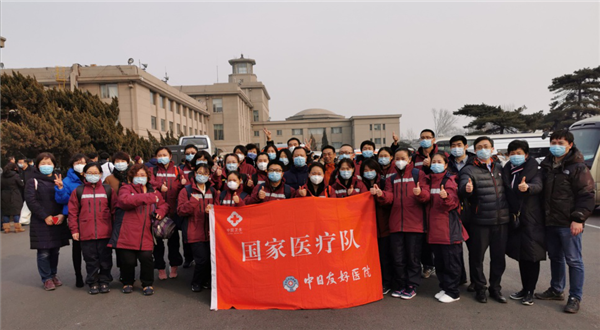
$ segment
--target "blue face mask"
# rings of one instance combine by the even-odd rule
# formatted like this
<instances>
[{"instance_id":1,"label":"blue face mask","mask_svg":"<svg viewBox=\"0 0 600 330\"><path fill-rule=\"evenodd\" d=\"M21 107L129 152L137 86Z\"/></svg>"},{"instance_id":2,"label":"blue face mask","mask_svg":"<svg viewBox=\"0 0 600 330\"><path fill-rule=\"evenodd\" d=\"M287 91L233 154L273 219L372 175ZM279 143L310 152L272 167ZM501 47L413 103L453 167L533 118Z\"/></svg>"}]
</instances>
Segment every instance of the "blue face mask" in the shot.
<instances>
[{"instance_id":1,"label":"blue face mask","mask_svg":"<svg viewBox=\"0 0 600 330\"><path fill-rule=\"evenodd\" d=\"M146 185L147 183L147 177L134 177L133 180L133 184L137 184Z\"/></svg>"},{"instance_id":2,"label":"blue face mask","mask_svg":"<svg viewBox=\"0 0 600 330\"><path fill-rule=\"evenodd\" d=\"M379 164L384 165L382 166L386 166L390 164L390 158L388 157L380 157L378 160Z\"/></svg>"},{"instance_id":3,"label":"blue face mask","mask_svg":"<svg viewBox=\"0 0 600 330\"><path fill-rule=\"evenodd\" d=\"M566 147L561 145L551 145L550 147L550 151L554 157L559 157L563 156L566 152Z\"/></svg>"},{"instance_id":4,"label":"blue face mask","mask_svg":"<svg viewBox=\"0 0 600 330\"><path fill-rule=\"evenodd\" d=\"M269 160L273 160L276 159L276 153L268 153L268 156Z\"/></svg>"},{"instance_id":5,"label":"blue face mask","mask_svg":"<svg viewBox=\"0 0 600 330\"><path fill-rule=\"evenodd\" d=\"M195 180L199 183L206 183L208 181L209 177L209 176L198 174L195 175Z\"/></svg>"},{"instance_id":6,"label":"blue face mask","mask_svg":"<svg viewBox=\"0 0 600 330\"><path fill-rule=\"evenodd\" d=\"M351 157L351 155L347 154L340 154L338 157L339 160L346 159L350 159Z\"/></svg>"},{"instance_id":7,"label":"blue face mask","mask_svg":"<svg viewBox=\"0 0 600 330\"><path fill-rule=\"evenodd\" d=\"M299 156L294 158L294 165L297 167L302 167L306 165L306 159L303 157Z\"/></svg>"},{"instance_id":8,"label":"blue face mask","mask_svg":"<svg viewBox=\"0 0 600 330\"><path fill-rule=\"evenodd\" d=\"M197 160L196 163L196 165L204 164L208 164L208 161L204 160Z\"/></svg>"},{"instance_id":9,"label":"blue face mask","mask_svg":"<svg viewBox=\"0 0 600 330\"><path fill-rule=\"evenodd\" d=\"M436 163L430 165L430 168L432 172L438 174L444 172L444 164Z\"/></svg>"},{"instance_id":10,"label":"blue face mask","mask_svg":"<svg viewBox=\"0 0 600 330\"><path fill-rule=\"evenodd\" d=\"M525 155L513 155L509 157L510 161L514 166L518 166L522 165L525 161L526 160Z\"/></svg>"},{"instance_id":11,"label":"blue face mask","mask_svg":"<svg viewBox=\"0 0 600 330\"><path fill-rule=\"evenodd\" d=\"M288 158L279 158L279 159L283 164L287 166L289 163L289 162Z\"/></svg>"},{"instance_id":12,"label":"blue face mask","mask_svg":"<svg viewBox=\"0 0 600 330\"><path fill-rule=\"evenodd\" d=\"M93 184L98 183L96 182L100 181L101 175L90 174L86 174L85 177L86 181Z\"/></svg>"},{"instance_id":13,"label":"blue face mask","mask_svg":"<svg viewBox=\"0 0 600 330\"><path fill-rule=\"evenodd\" d=\"M191 162L193 159L195 155L193 154L189 154L191 155L185 155L186 161Z\"/></svg>"},{"instance_id":14,"label":"blue face mask","mask_svg":"<svg viewBox=\"0 0 600 330\"><path fill-rule=\"evenodd\" d=\"M236 163L227 163L226 166L227 170L231 172L232 171L236 171L238 168L238 164Z\"/></svg>"},{"instance_id":15,"label":"blue face mask","mask_svg":"<svg viewBox=\"0 0 600 330\"><path fill-rule=\"evenodd\" d=\"M377 174L376 171L367 171L363 173L363 177L369 180L371 180L375 179Z\"/></svg>"},{"instance_id":16,"label":"blue face mask","mask_svg":"<svg viewBox=\"0 0 600 330\"><path fill-rule=\"evenodd\" d=\"M39 170L42 174L47 175L52 174L54 170L54 166L52 165L40 165L39 168Z\"/></svg>"},{"instance_id":17,"label":"blue face mask","mask_svg":"<svg viewBox=\"0 0 600 330\"><path fill-rule=\"evenodd\" d=\"M458 148L452 148L451 150L451 154L456 157L461 157L464 153L464 148L456 147Z\"/></svg>"},{"instance_id":18,"label":"blue face mask","mask_svg":"<svg viewBox=\"0 0 600 330\"><path fill-rule=\"evenodd\" d=\"M128 166L129 165L125 162L114 163L116 170L122 172L126 170L127 170Z\"/></svg>"},{"instance_id":19,"label":"blue face mask","mask_svg":"<svg viewBox=\"0 0 600 330\"><path fill-rule=\"evenodd\" d=\"M362 153L363 157L368 158L369 158L373 157L374 153L372 150L366 150L362 151Z\"/></svg>"},{"instance_id":20,"label":"blue face mask","mask_svg":"<svg viewBox=\"0 0 600 330\"><path fill-rule=\"evenodd\" d=\"M282 173L276 172L269 172L268 175L268 179L272 182L279 182L282 178Z\"/></svg>"},{"instance_id":21,"label":"blue face mask","mask_svg":"<svg viewBox=\"0 0 600 330\"><path fill-rule=\"evenodd\" d=\"M486 160L486 161L490 158L492 153L491 149L481 149L477 151L477 157L481 159L482 160Z\"/></svg>"},{"instance_id":22,"label":"blue face mask","mask_svg":"<svg viewBox=\"0 0 600 330\"><path fill-rule=\"evenodd\" d=\"M250 153L249 151L247 155L250 159L255 160L257 158L257 154L255 153Z\"/></svg>"},{"instance_id":23,"label":"blue face mask","mask_svg":"<svg viewBox=\"0 0 600 330\"><path fill-rule=\"evenodd\" d=\"M424 140L420 140L420 146L424 148L425 149L430 148L432 145L432 140L428 139L422 139Z\"/></svg>"},{"instance_id":24,"label":"blue face mask","mask_svg":"<svg viewBox=\"0 0 600 330\"><path fill-rule=\"evenodd\" d=\"M157 162L163 165L165 165L169 163L170 161L169 157L159 157L161 158L157 158Z\"/></svg>"},{"instance_id":25,"label":"blue face mask","mask_svg":"<svg viewBox=\"0 0 600 330\"><path fill-rule=\"evenodd\" d=\"M346 171L340 171L340 175L343 179L347 180L351 178L353 173L352 171L348 170Z\"/></svg>"}]
</instances>

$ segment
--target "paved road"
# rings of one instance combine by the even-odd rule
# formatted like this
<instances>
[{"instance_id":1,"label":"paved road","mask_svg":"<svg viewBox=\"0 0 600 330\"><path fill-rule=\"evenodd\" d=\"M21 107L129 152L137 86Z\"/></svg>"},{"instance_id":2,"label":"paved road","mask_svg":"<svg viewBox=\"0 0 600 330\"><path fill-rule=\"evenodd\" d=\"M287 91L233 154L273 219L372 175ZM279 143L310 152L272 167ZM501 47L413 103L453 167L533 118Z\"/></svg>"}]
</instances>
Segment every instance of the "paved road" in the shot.
<instances>
[{"instance_id":1,"label":"paved road","mask_svg":"<svg viewBox=\"0 0 600 330\"><path fill-rule=\"evenodd\" d=\"M359 307L341 310L289 311L239 311L235 310L209 311L210 293L206 290L201 293L194 293L190 291L191 270L181 270L179 279L155 282L156 295L148 297L143 296L138 286L133 294L125 295L120 292L120 283L113 282L111 286L113 291L104 295L90 296L85 289L76 289L70 254L70 247L62 248L58 273L66 284L52 292L45 292L42 288L36 266L35 251L29 249L28 233L0 235L1 245L1 329L181 329L204 328L268 329L277 328L354 329L399 328L522 329L600 329L600 248L600 210L589 221L583 239L586 274L583 302L579 314L569 315L562 312L564 302L546 302L537 300L534 306L523 306L513 300L505 305L490 300L487 304L477 303L463 285L462 300L451 304L441 304L432 297L438 290L436 277L425 280L416 297L409 302L387 296L381 301ZM507 258L507 268L502 283L505 296L521 288L516 261ZM546 289L550 280L549 261L544 261L537 290ZM113 276L118 279L118 270L113 267Z\"/></svg>"}]
</instances>

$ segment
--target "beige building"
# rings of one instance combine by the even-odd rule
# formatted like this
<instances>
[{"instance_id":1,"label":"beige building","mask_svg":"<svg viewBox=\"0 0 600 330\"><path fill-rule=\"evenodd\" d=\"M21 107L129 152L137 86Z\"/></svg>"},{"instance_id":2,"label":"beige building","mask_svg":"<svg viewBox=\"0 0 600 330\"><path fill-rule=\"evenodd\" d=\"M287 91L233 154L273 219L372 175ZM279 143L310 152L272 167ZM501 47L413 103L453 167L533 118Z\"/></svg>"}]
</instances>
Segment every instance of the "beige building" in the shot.
<instances>
[{"instance_id":1,"label":"beige building","mask_svg":"<svg viewBox=\"0 0 600 330\"><path fill-rule=\"evenodd\" d=\"M71 67L48 67L42 68L8 69L1 71L9 74L13 71L17 71L26 76L34 76L39 83L48 88L68 88L72 90L78 88L98 96L106 103L111 103L114 96L118 98L120 112L119 121L124 127L132 130L140 136L146 137L149 130L156 138L170 131L177 137L180 133L184 135L209 134L209 113L206 108L206 100L196 100L174 87L133 65L115 66L82 66L76 63Z\"/></svg>"},{"instance_id":2,"label":"beige building","mask_svg":"<svg viewBox=\"0 0 600 330\"><path fill-rule=\"evenodd\" d=\"M211 124L209 129L213 144L223 151L232 151L236 145L245 145L254 141L253 130L254 122L269 121L269 104L270 96L264 84L258 81L254 71L255 60L246 58L242 56L237 59L233 59L229 61L232 67L232 72L229 76L228 82L209 85L181 86L177 88L198 101L206 102L211 116Z\"/></svg>"},{"instance_id":3,"label":"beige building","mask_svg":"<svg viewBox=\"0 0 600 330\"><path fill-rule=\"evenodd\" d=\"M320 150L323 145L324 136L326 136L326 143L338 149L343 144L350 144L358 150L362 141L369 140L374 142L377 148L390 145L392 141L392 132L399 133L401 115L383 115L355 116L348 118L325 109L308 109L299 112L283 121L266 121L253 123L253 143L260 143L264 145L266 139L262 128L267 128L272 133L272 138L276 144L286 144L288 140L293 137L300 139L303 143L311 138L315 140L316 150Z\"/></svg>"}]
</instances>

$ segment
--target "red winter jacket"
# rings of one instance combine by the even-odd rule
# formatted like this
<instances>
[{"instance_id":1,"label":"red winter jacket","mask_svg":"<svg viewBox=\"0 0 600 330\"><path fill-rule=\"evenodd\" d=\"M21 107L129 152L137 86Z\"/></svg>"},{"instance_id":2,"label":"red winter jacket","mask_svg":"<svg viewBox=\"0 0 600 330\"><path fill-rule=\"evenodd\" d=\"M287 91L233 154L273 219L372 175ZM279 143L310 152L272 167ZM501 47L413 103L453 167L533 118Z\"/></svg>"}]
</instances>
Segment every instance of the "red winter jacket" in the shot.
<instances>
[{"instance_id":1,"label":"red winter jacket","mask_svg":"<svg viewBox=\"0 0 600 330\"><path fill-rule=\"evenodd\" d=\"M244 160L240 165L239 163L238 171L242 174L244 174L250 176L256 173L256 168L249 164Z\"/></svg>"},{"instance_id":2,"label":"red winter jacket","mask_svg":"<svg viewBox=\"0 0 600 330\"><path fill-rule=\"evenodd\" d=\"M268 182L268 175L266 171L261 171L257 170L257 172L252 176L251 177L253 180L254 185L257 186L261 184L266 184L264 183ZM256 180L254 180L254 177L256 177Z\"/></svg>"},{"instance_id":3,"label":"red winter jacket","mask_svg":"<svg viewBox=\"0 0 600 330\"><path fill-rule=\"evenodd\" d=\"M444 180L447 172L437 174L433 173L428 176L428 183L430 190L430 202L427 209L428 213L428 243L433 244L441 244L445 245L454 244L459 244L468 239L468 235L462 224L459 214L460 205L457 190L456 179L454 175L450 175ZM444 200L440 196L441 186L443 181L447 181L444 184L444 189L448 195Z\"/></svg>"},{"instance_id":4,"label":"red winter jacket","mask_svg":"<svg viewBox=\"0 0 600 330\"><path fill-rule=\"evenodd\" d=\"M382 166L382 176L385 180L386 179L393 175L397 173L397 168L394 163L393 160L391 164L387 169L384 169Z\"/></svg>"},{"instance_id":5,"label":"red winter jacket","mask_svg":"<svg viewBox=\"0 0 600 330\"><path fill-rule=\"evenodd\" d=\"M220 206L231 206L235 207L244 206L247 204L247 199L250 195L245 193L242 188L238 188L237 190L233 191L227 187L225 187L225 196L221 199L222 192L221 191L217 197ZM239 203L234 203L233 198L235 192L239 198Z\"/></svg>"},{"instance_id":6,"label":"red winter jacket","mask_svg":"<svg viewBox=\"0 0 600 330\"><path fill-rule=\"evenodd\" d=\"M335 197L338 198L342 198L357 195L361 193L367 192L367 189L363 182L356 177L358 176L354 176L350 179L351 181L348 187L344 186L340 179L338 174L335 181L331 186L333 188ZM354 187L352 193L348 195L347 191L350 187Z\"/></svg>"},{"instance_id":7,"label":"red winter jacket","mask_svg":"<svg viewBox=\"0 0 600 330\"><path fill-rule=\"evenodd\" d=\"M256 204L269 201L286 199L285 192L285 179L282 179L278 187L277 186L274 190L269 181L263 185L256 185L253 190L251 195L245 199L247 205L252 204ZM262 200L258 197L258 193L263 187L266 195L264 199ZM289 193L290 191L289 198L294 198L295 194L295 189L289 186L288 185Z\"/></svg>"},{"instance_id":8,"label":"red winter jacket","mask_svg":"<svg viewBox=\"0 0 600 330\"><path fill-rule=\"evenodd\" d=\"M424 212L424 206L430 199L429 187L427 185L427 177L423 171L419 171L419 183L422 193L418 196L414 195L413 190L416 186L412 173L413 165L411 161L403 171L397 171L397 175L389 177L386 181L385 189L382 196L377 198L380 203L387 205L391 204L392 206L389 223L391 233L400 232L413 232L422 233L426 232L426 224Z\"/></svg>"},{"instance_id":9,"label":"red winter jacket","mask_svg":"<svg viewBox=\"0 0 600 330\"><path fill-rule=\"evenodd\" d=\"M179 216L184 218L182 229L183 239L184 243L188 243L205 242L209 240L209 220L206 208L209 204L218 205L218 196L219 192L210 185L206 185L204 194L195 183L183 188L180 192L178 200L178 206L177 211ZM191 189L191 194L188 198L188 189Z\"/></svg>"},{"instance_id":10,"label":"red winter jacket","mask_svg":"<svg viewBox=\"0 0 600 330\"><path fill-rule=\"evenodd\" d=\"M72 234L79 233L79 241L85 241L110 238L112 233L112 220L111 211L113 206L108 203L114 204L115 198L111 190L111 202L109 202L107 194L103 185L99 183L94 186L90 182L85 182L80 204L77 194L77 189L73 190L70 196L68 204L69 213L68 220L68 225Z\"/></svg>"},{"instance_id":11,"label":"red winter jacket","mask_svg":"<svg viewBox=\"0 0 600 330\"><path fill-rule=\"evenodd\" d=\"M423 149L421 146L413 157L413 162L415 167L418 168L423 171L427 174L431 174L430 166L425 167L424 165L423 167L423 161L428 158L425 154ZM437 144L434 144L431 152L428 157L433 157L434 154L438 152L438 148ZM448 158L448 153L444 152L444 153Z\"/></svg>"},{"instance_id":12,"label":"red winter jacket","mask_svg":"<svg viewBox=\"0 0 600 330\"><path fill-rule=\"evenodd\" d=\"M389 236L390 232L389 220L391 211L391 205L383 205L380 201L375 198L375 208L376 212L377 228L378 238L385 237ZM385 188L387 178L381 176L377 173L377 177L371 182L363 177L362 180L368 192L372 188L374 184L377 184L381 190L384 190Z\"/></svg>"},{"instance_id":13,"label":"red winter jacket","mask_svg":"<svg viewBox=\"0 0 600 330\"><path fill-rule=\"evenodd\" d=\"M295 191L294 198L303 197L311 197L332 198L336 198L336 196L332 186L326 185L324 181L323 180L324 188L318 196L316 196L311 190L313 185L310 181L299 188L299 189ZM306 196L301 196L298 192L303 189L307 189L307 193ZM309 186L310 184L311 188L309 190Z\"/></svg>"},{"instance_id":14,"label":"red winter jacket","mask_svg":"<svg viewBox=\"0 0 600 330\"><path fill-rule=\"evenodd\" d=\"M160 193L169 206L168 215L173 218L176 216L177 204L177 199L179 192L183 187L181 180L184 179L189 181L183 174L181 170L171 161L167 169L163 164L158 164L156 168L151 169L152 175L153 176L150 182L153 188ZM166 184L168 189L164 194L160 189L164 182Z\"/></svg>"},{"instance_id":15,"label":"red winter jacket","mask_svg":"<svg viewBox=\"0 0 600 330\"><path fill-rule=\"evenodd\" d=\"M153 191L150 186L147 193L143 193L143 186L139 184L128 184L122 186L119 190L119 198L116 204L115 219L112 236L109 242L108 246L114 248L135 250L142 251L152 251L154 246L153 234L151 229L152 213L154 212L162 217L168 215L169 205L163 200L161 192Z\"/></svg>"}]
</instances>

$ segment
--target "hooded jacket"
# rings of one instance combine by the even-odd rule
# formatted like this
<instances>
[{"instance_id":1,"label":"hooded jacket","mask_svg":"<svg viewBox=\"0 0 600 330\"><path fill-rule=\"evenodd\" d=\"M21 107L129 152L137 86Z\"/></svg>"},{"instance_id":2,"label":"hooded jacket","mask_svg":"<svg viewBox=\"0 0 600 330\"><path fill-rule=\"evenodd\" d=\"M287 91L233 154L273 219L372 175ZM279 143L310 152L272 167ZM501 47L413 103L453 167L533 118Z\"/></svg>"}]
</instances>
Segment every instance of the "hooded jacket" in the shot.
<instances>
[{"instance_id":1,"label":"hooded jacket","mask_svg":"<svg viewBox=\"0 0 600 330\"><path fill-rule=\"evenodd\" d=\"M69 202L69 218L68 225L72 234L79 233L79 240L84 241L110 238L112 233L112 211L114 203L113 194L111 190L111 201L109 201L107 193L103 185L99 181L95 186L88 182L85 182L81 199L81 204L77 195L77 189L73 190Z\"/></svg>"},{"instance_id":2,"label":"hooded jacket","mask_svg":"<svg viewBox=\"0 0 600 330\"><path fill-rule=\"evenodd\" d=\"M55 186L55 198L58 203L63 205L63 213L65 216L68 215L68 206L71 194L77 187L83 183L80 176L75 172L73 168L70 168L67 173L67 176L63 180L63 188L59 190L58 186Z\"/></svg>"},{"instance_id":3,"label":"hooded jacket","mask_svg":"<svg viewBox=\"0 0 600 330\"><path fill-rule=\"evenodd\" d=\"M446 171L438 174L434 173L430 174L428 178L428 183L430 190L430 201L427 208L428 230L427 240L429 244L439 244L444 245L459 244L468 239L468 235L462 224L459 214L460 207L455 176ZM447 194L446 199L440 196L442 185Z\"/></svg>"}]
</instances>

